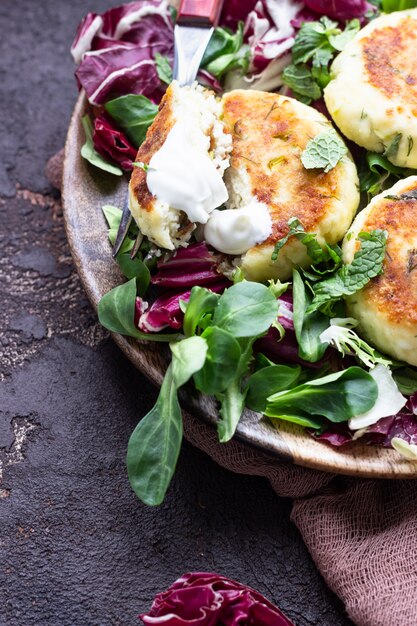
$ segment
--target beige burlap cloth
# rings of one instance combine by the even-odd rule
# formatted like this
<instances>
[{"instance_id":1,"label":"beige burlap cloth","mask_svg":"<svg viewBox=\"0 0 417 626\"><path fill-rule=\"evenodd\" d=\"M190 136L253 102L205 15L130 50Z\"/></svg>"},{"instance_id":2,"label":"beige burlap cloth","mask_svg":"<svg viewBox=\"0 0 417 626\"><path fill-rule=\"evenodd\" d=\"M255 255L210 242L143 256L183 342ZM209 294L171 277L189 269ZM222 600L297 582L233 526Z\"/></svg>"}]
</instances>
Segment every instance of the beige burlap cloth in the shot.
<instances>
[{"instance_id":1,"label":"beige burlap cloth","mask_svg":"<svg viewBox=\"0 0 417 626\"><path fill-rule=\"evenodd\" d=\"M403 481L363 480L332 475L284 463L255 449L233 440L226 444L219 444L215 429L184 413L184 434L188 441L211 456L213 460L223 467L233 472L266 477L277 495L293 498L292 519L299 529L314 561L329 586L342 600L351 619L359 626L417 626L417 481ZM50 160L47 167L47 175L51 183L59 189L61 181L63 151Z\"/></svg>"}]
</instances>

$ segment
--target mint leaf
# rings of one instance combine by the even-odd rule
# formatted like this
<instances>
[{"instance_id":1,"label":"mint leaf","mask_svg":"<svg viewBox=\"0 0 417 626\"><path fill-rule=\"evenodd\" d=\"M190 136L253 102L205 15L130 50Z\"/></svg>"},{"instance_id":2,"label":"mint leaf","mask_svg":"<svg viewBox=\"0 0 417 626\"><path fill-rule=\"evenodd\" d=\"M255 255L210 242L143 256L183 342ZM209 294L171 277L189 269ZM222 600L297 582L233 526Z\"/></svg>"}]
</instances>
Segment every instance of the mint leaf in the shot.
<instances>
[{"instance_id":1,"label":"mint leaf","mask_svg":"<svg viewBox=\"0 0 417 626\"><path fill-rule=\"evenodd\" d=\"M307 104L314 100L321 98L321 90L319 86L315 81L312 75L311 70L307 65L299 65L291 64L285 68L282 74L282 80L295 94L297 98Z\"/></svg>"},{"instance_id":2,"label":"mint leaf","mask_svg":"<svg viewBox=\"0 0 417 626\"><path fill-rule=\"evenodd\" d=\"M312 302L308 308L306 313L311 313L331 302L338 300L343 297L350 295L361 289L373 278L382 273L383 262L385 255L387 236L387 232L379 229L368 232L360 232L358 238L361 243L360 249L355 253L352 263L344 265L331 277L314 285L314 297Z\"/></svg>"},{"instance_id":3,"label":"mint leaf","mask_svg":"<svg viewBox=\"0 0 417 626\"><path fill-rule=\"evenodd\" d=\"M309 141L301 156L302 165L307 169L324 169L324 172L328 172L335 167L340 160L347 152L347 148L334 129L330 129L321 133Z\"/></svg>"},{"instance_id":4,"label":"mint leaf","mask_svg":"<svg viewBox=\"0 0 417 626\"><path fill-rule=\"evenodd\" d=\"M326 243L322 247L317 240L317 233L306 233L300 221L295 216L288 220L289 231L287 235L279 240L275 245L271 258L272 262L276 260L282 247L286 244L288 240L291 236L295 236L307 249L307 255L312 259L313 266L331 261L336 265L340 264L341 260L341 251L338 245L331 246ZM321 271L317 270L313 267L312 269L321 273Z\"/></svg>"},{"instance_id":5,"label":"mint leaf","mask_svg":"<svg viewBox=\"0 0 417 626\"><path fill-rule=\"evenodd\" d=\"M307 104L321 97L323 88L327 85L330 80L329 64L337 52L343 49L346 44L351 40L359 29L360 25L357 19L347 22L344 32L339 28L337 23L324 16L319 21L307 22L302 25L296 36L292 49L292 64L285 69L282 75L283 82L292 89L296 98Z\"/></svg>"}]
</instances>

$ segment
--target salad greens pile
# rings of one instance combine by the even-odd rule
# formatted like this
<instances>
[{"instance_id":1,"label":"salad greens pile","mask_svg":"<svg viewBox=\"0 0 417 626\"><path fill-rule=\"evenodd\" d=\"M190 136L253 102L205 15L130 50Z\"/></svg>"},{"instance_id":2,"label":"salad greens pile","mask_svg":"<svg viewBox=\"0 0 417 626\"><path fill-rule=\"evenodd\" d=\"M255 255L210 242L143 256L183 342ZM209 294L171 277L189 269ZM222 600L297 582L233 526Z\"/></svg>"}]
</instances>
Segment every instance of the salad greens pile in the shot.
<instances>
[{"instance_id":1,"label":"salad greens pile","mask_svg":"<svg viewBox=\"0 0 417 626\"><path fill-rule=\"evenodd\" d=\"M246 281L238 268L231 281L217 273L217 261L204 242L196 243L168 258L145 238L133 223L115 259L127 280L102 297L98 311L101 324L109 330L137 339L168 344L171 358L154 408L137 424L128 444L127 466L130 483L140 499L151 506L162 503L175 470L183 434L179 397L187 384L214 400L219 406L218 437L222 443L231 440L245 407L274 420L288 421L308 428L312 435L338 446L353 438L348 426L355 419L370 425L366 432L372 442L392 445L411 454L417 443L417 397L417 371L382 355L356 333L357 320L347 317L345 298L350 297L382 272L388 234L383 229L359 233L352 263L344 264L340 246L319 242L315 233L306 232L297 216L288 221L288 234L276 243L270 260L279 263L281 250L290 238L296 238L306 249L312 265L294 268L291 283L270 280L267 285ZM282 5L268 0L226 0L221 18L203 58L198 80L218 93L234 86L280 89L304 103L322 107L321 94L331 78L331 62L363 25L380 13L417 6L417 0L339 0L329 3L318 0L305 0L304 4L283 0ZM94 114L83 117L85 139L81 155L96 167L119 176L137 166L136 153L156 115L161 98L172 78L174 11L164 0L137 0L100 15L89 13L80 25L72 49L78 83L84 89ZM412 172L389 162L402 139L398 134L382 155L355 148L363 203ZM347 148L335 130L329 128L310 140L300 157L304 168L330 171L347 155ZM108 205L102 208L109 227L109 240L113 245L121 218L121 209Z\"/></svg>"},{"instance_id":2,"label":"salad greens pile","mask_svg":"<svg viewBox=\"0 0 417 626\"><path fill-rule=\"evenodd\" d=\"M194 286L181 303L183 318L181 334L143 333L134 321L139 289L144 296L141 268L134 277L128 268L130 280L107 293L99 302L99 318L102 325L112 331L136 338L170 343L171 359L156 404L139 423L129 441L127 463L129 479L136 494L145 504L156 505L162 502L174 472L182 440L182 420L177 391L191 379L199 392L215 398L219 404L218 436L221 443L232 439L245 406L270 418L289 421L322 432L329 423L347 422L352 417L366 413L376 402L379 390L372 376L360 366L352 365L340 371L331 371L325 361L319 369L310 369L307 363L317 363L323 356L331 341L321 336L331 327L334 310L344 309L343 297L361 288L373 277L381 272L387 233L378 230L359 234L360 247L350 265L343 264L338 246L319 247L315 233L306 233L298 219L294 218L289 223L290 230L307 248L315 262L308 270L294 270L292 287L293 309L293 324L300 364L291 365L276 363L256 349L256 341L267 334L269 330L280 326L280 309L285 307L286 284L270 281L269 286L244 280L238 274L235 283L218 294L205 287ZM334 345L343 355L350 354L372 367L377 363L391 364L349 329L350 337ZM106 206L105 215L110 227L109 236L112 241L120 218L120 210ZM126 255L133 239L127 238L120 254ZM141 265L146 268L146 263L138 258Z\"/></svg>"}]
</instances>

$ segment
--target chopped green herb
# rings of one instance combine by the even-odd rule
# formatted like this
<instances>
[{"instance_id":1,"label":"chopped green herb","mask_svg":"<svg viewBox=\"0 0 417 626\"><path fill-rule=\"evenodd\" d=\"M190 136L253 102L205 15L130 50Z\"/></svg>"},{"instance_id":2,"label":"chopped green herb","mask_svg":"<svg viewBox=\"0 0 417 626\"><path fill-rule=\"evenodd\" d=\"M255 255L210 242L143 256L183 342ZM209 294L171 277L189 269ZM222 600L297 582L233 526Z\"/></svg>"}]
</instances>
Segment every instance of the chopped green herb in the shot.
<instances>
[{"instance_id":1,"label":"chopped green herb","mask_svg":"<svg viewBox=\"0 0 417 626\"><path fill-rule=\"evenodd\" d=\"M134 162L133 161L132 166L137 167L141 169L145 172L147 172L149 169L149 165L143 162Z\"/></svg>"},{"instance_id":2,"label":"chopped green herb","mask_svg":"<svg viewBox=\"0 0 417 626\"><path fill-rule=\"evenodd\" d=\"M401 133L397 133L392 140L383 153L383 154L387 159L391 159L396 157L398 152L399 146L402 138L402 134Z\"/></svg>"},{"instance_id":3,"label":"chopped green herb","mask_svg":"<svg viewBox=\"0 0 417 626\"><path fill-rule=\"evenodd\" d=\"M407 272L410 273L416 269L417 267L417 251L416 249L412 249L408 251L407 268Z\"/></svg>"},{"instance_id":4,"label":"chopped green herb","mask_svg":"<svg viewBox=\"0 0 417 626\"><path fill-rule=\"evenodd\" d=\"M383 261L385 256L386 244L388 233L382 230L378 229L368 232L361 232L358 237L361 244L359 249L355 254L353 258L352 263L344 265L336 271L333 276L315 284L313 288L314 292L314 297L312 303L307 309L307 313L311 313L328 305L363 288L371 279L382 273L383 269Z\"/></svg>"}]
</instances>

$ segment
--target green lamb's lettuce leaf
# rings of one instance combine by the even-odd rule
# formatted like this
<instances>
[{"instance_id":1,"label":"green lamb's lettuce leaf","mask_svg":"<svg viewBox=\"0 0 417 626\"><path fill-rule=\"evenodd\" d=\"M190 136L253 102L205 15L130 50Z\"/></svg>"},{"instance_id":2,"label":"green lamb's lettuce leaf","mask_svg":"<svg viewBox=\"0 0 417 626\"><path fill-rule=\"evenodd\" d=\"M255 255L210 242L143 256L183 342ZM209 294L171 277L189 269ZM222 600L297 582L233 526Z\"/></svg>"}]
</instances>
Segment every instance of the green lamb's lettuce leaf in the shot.
<instances>
[{"instance_id":1,"label":"green lamb's lettuce leaf","mask_svg":"<svg viewBox=\"0 0 417 626\"><path fill-rule=\"evenodd\" d=\"M201 326L202 318L209 315L212 316L213 312L217 305L220 296L208 289L198 286L194 286L191 291L190 297L185 306L183 326L184 332L187 337L195 334L197 327Z\"/></svg>"},{"instance_id":2,"label":"green lamb's lettuce leaf","mask_svg":"<svg viewBox=\"0 0 417 626\"><path fill-rule=\"evenodd\" d=\"M297 383L300 377L301 370L300 366L270 365L258 370L250 376L247 385L246 405L251 409L255 411L262 412L265 410L268 397L277 392L289 389Z\"/></svg>"},{"instance_id":3,"label":"green lamb's lettuce leaf","mask_svg":"<svg viewBox=\"0 0 417 626\"><path fill-rule=\"evenodd\" d=\"M278 304L276 299L269 289L261 284L247 281L243 281L233 285L224 292L219 300L213 316L213 324L229 332L236 338L260 336L267 331L278 315Z\"/></svg>"},{"instance_id":4,"label":"green lamb's lettuce leaf","mask_svg":"<svg viewBox=\"0 0 417 626\"><path fill-rule=\"evenodd\" d=\"M146 504L154 506L162 502L174 473L180 450L183 432L182 425L182 417L177 395L178 389L188 381L204 364L207 348L206 342L200 337L191 337L171 346L172 354L172 362L168 368L164 378L156 404L151 410L139 423L132 434L129 440L126 462L130 484L138 497Z\"/></svg>"},{"instance_id":5,"label":"green lamb's lettuce leaf","mask_svg":"<svg viewBox=\"0 0 417 626\"><path fill-rule=\"evenodd\" d=\"M159 77L161 81L169 85L172 81L173 78L171 65L170 65L168 57L165 56L157 52L154 56L156 67L157 72Z\"/></svg>"},{"instance_id":6,"label":"green lamb's lettuce leaf","mask_svg":"<svg viewBox=\"0 0 417 626\"><path fill-rule=\"evenodd\" d=\"M417 392L417 370L406 366L403 367L395 368L392 373L394 379L401 393L405 395L411 395Z\"/></svg>"},{"instance_id":7,"label":"green lamb's lettuce leaf","mask_svg":"<svg viewBox=\"0 0 417 626\"><path fill-rule=\"evenodd\" d=\"M224 392L216 395L221 404L220 413L221 419L218 423L217 427L219 439L222 443L229 441L233 436L243 411L245 403L246 391L242 389L242 380L249 368L249 365L253 357L253 345L257 337L241 338L238 341L240 346L241 354L236 370L234 378Z\"/></svg>"},{"instance_id":8,"label":"green lamb's lettuce leaf","mask_svg":"<svg viewBox=\"0 0 417 626\"><path fill-rule=\"evenodd\" d=\"M203 367L194 376L194 381L198 390L208 395L215 395L223 393L235 379L241 356L241 349L238 340L233 337L230 333L215 326L206 328L201 337L207 342L207 356Z\"/></svg>"},{"instance_id":9,"label":"green lamb's lettuce leaf","mask_svg":"<svg viewBox=\"0 0 417 626\"><path fill-rule=\"evenodd\" d=\"M326 173L333 169L337 164L347 153L347 148L341 139L332 128L319 134L310 140L302 154L301 159L303 166L307 169L323 169Z\"/></svg>"},{"instance_id":10,"label":"green lamb's lettuce leaf","mask_svg":"<svg viewBox=\"0 0 417 626\"><path fill-rule=\"evenodd\" d=\"M247 71L249 63L249 46L243 43L243 22L239 22L236 34L227 28L219 27L215 29L202 60L201 66L218 79L221 79L228 71L240 69L243 75Z\"/></svg>"},{"instance_id":11,"label":"green lamb's lettuce leaf","mask_svg":"<svg viewBox=\"0 0 417 626\"><path fill-rule=\"evenodd\" d=\"M299 410L302 414L307 414L315 418L324 417L333 422L344 422L357 415L361 415L371 409L377 400L378 392L377 384L369 373L358 367L351 367L345 370L330 374L321 378L315 379L286 391L279 392L268 397L265 415L278 418L282 415L298 415Z\"/></svg>"},{"instance_id":12,"label":"green lamb's lettuce leaf","mask_svg":"<svg viewBox=\"0 0 417 626\"><path fill-rule=\"evenodd\" d=\"M400 11L417 7L417 0L381 0L381 8L384 13L388 13L396 11Z\"/></svg>"},{"instance_id":13,"label":"green lamb's lettuce leaf","mask_svg":"<svg viewBox=\"0 0 417 626\"><path fill-rule=\"evenodd\" d=\"M298 270L293 270L293 323L299 349L299 356L306 361L311 362L316 362L323 356L328 346L319 339L321 335L329 325L329 320L324 314L317 310L308 312L312 299L311 293L306 287Z\"/></svg>"},{"instance_id":14,"label":"green lamb's lettuce leaf","mask_svg":"<svg viewBox=\"0 0 417 626\"><path fill-rule=\"evenodd\" d=\"M388 233L385 231L378 229L368 232L361 232L358 237L361 244L359 249L355 254L351 263L344 265L331 277L319 282L314 285L314 297L306 312L307 314L312 313L320 308L342 298L353 294L364 287L371 279L382 273L383 262L385 255L386 244Z\"/></svg>"},{"instance_id":15,"label":"green lamb's lettuce leaf","mask_svg":"<svg viewBox=\"0 0 417 626\"><path fill-rule=\"evenodd\" d=\"M114 175L121 176L123 172L120 168L109 163L95 150L93 142L93 125L88 115L82 116L82 123L85 134L85 142L81 149L81 156L93 165L98 168Z\"/></svg>"},{"instance_id":16,"label":"green lamb's lettuce leaf","mask_svg":"<svg viewBox=\"0 0 417 626\"><path fill-rule=\"evenodd\" d=\"M135 309L135 305L137 293L136 278L133 278L127 282L117 286L103 296L99 302L98 309L98 317L101 324L110 331L140 339L159 342L167 342L176 340L179 335L169 334L143 333L137 329L134 323Z\"/></svg>"},{"instance_id":17,"label":"green lamb's lettuce leaf","mask_svg":"<svg viewBox=\"0 0 417 626\"><path fill-rule=\"evenodd\" d=\"M367 151L365 161L359 168L360 191L368 193L368 201L375 195L392 185L395 179L401 179L413 174L415 171L399 167L392 164L384 155Z\"/></svg>"},{"instance_id":18,"label":"green lamb's lettuce leaf","mask_svg":"<svg viewBox=\"0 0 417 626\"><path fill-rule=\"evenodd\" d=\"M136 224L132 224L127 235L124 240L120 250L116 257L116 261L125 277L128 279L136 278L136 282L138 294L142 296L146 293L150 283L150 272L148 267L137 254L133 259L130 254L133 248L136 239L139 235L139 231ZM122 214L121 210L111 205L104 205L102 209L109 227L108 237L113 246L114 245Z\"/></svg>"},{"instance_id":19,"label":"green lamb's lettuce leaf","mask_svg":"<svg viewBox=\"0 0 417 626\"><path fill-rule=\"evenodd\" d=\"M105 103L104 108L111 116L125 133L135 146L139 147L145 138L147 129L153 121L159 108L146 97L142 95L129 94L116 98Z\"/></svg>"},{"instance_id":20,"label":"green lamb's lettuce leaf","mask_svg":"<svg viewBox=\"0 0 417 626\"><path fill-rule=\"evenodd\" d=\"M221 442L226 442L233 436L244 407L246 391L242 389L243 384L242 380L248 369L252 359L253 345L256 339L265 333L277 319L278 313L278 303L276 298L269 288L261 284L243 280L233 285L224 292L219 300L213 316L213 325L217 326L227 332L238 340L241 353L236 369L234 378L223 392L216 395L221 403L220 413L221 419L218 423L218 434Z\"/></svg>"}]
</instances>

